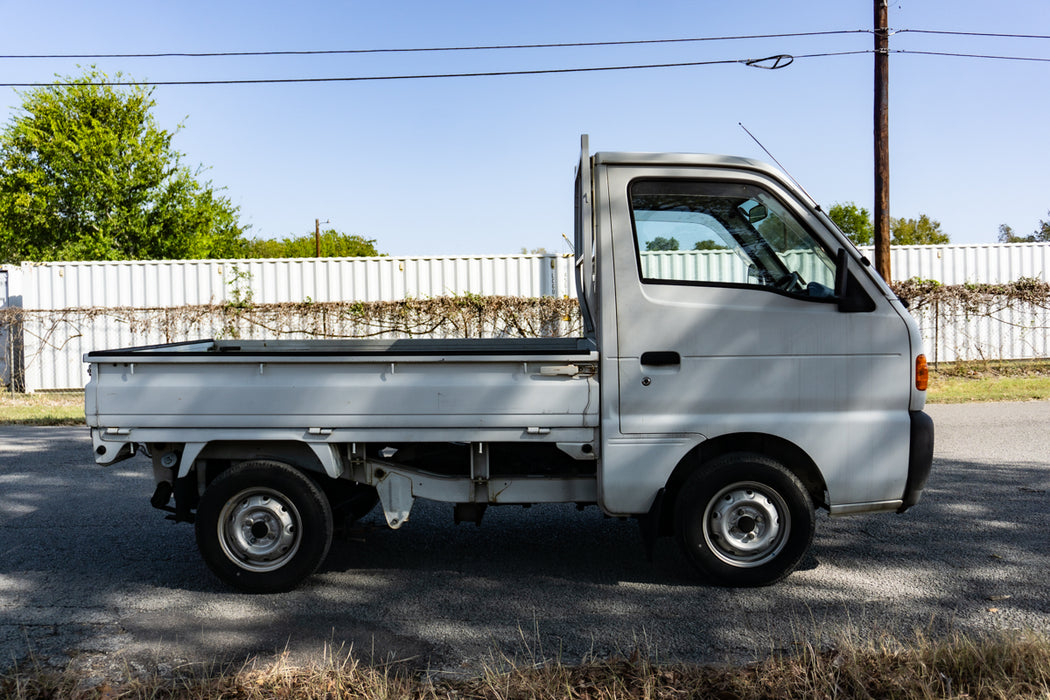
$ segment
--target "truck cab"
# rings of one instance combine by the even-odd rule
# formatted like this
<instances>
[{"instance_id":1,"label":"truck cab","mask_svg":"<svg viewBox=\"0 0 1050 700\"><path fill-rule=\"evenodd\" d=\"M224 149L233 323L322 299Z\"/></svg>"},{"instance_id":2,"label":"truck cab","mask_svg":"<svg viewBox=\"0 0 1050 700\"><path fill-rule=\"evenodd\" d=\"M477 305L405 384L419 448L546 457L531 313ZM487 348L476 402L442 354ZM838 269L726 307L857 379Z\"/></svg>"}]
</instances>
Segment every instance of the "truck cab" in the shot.
<instances>
[{"instance_id":1,"label":"truck cab","mask_svg":"<svg viewBox=\"0 0 1050 700\"><path fill-rule=\"evenodd\" d=\"M826 507L833 515L877 511L902 511L916 502L932 461L932 422L924 413L926 370L918 327L889 286L810 198L779 172L760 162L722 156L619 153L586 154L586 144L578 172L577 271L587 297L583 305L599 346L602 382L600 504L610 513L662 513L661 531L675 531L693 562L722 581L765 583L776 559L812 532L811 506Z\"/></svg>"}]
</instances>

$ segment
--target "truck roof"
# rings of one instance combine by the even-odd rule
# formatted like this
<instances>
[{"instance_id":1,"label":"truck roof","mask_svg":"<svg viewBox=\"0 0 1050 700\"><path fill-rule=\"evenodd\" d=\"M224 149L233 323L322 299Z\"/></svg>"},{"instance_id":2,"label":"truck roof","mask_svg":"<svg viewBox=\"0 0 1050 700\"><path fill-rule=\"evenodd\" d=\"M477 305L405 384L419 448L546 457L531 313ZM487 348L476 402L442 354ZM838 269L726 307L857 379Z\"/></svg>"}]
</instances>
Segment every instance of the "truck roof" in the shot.
<instances>
[{"instance_id":1,"label":"truck roof","mask_svg":"<svg viewBox=\"0 0 1050 700\"><path fill-rule=\"evenodd\" d=\"M624 152L603 151L595 153L592 160L595 165L651 165L694 167L711 167L753 171L768 176L807 198L816 206L815 200L788 175L780 169L762 161L736 156L698 153Z\"/></svg>"}]
</instances>

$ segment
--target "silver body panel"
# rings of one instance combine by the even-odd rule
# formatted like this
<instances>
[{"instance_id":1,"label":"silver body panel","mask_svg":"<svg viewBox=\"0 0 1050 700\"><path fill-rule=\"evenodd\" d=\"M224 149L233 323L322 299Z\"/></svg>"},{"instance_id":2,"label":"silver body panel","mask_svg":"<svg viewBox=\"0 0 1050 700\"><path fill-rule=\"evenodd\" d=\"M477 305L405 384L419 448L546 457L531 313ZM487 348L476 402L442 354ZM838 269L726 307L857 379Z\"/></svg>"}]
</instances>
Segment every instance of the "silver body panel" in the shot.
<instances>
[{"instance_id":1,"label":"silver body panel","mask_svg":"<svg viewBox=\"0 0 1050 700\"><path fill-rule=\"evenodd\" d=\"M343 352L338 344L325 345L326 355L299 353L300 342L269 341L264 349L247 347L231 352L213 351L220 343L177 346L160 353L153 349L90 355L93 375L86 396L89 424L108 427L188 429L247 428L257 429L308 428L363 430L441 429L448 431L444 438L455 441L490 431L598 427L598 390L594 373L597 360L596 352L512 354L407 354L403 345L388 355L381 341L366 355L358 344ZM426 341L418 341L420 353L432 346Z\"/></svg>"}]
</instances>

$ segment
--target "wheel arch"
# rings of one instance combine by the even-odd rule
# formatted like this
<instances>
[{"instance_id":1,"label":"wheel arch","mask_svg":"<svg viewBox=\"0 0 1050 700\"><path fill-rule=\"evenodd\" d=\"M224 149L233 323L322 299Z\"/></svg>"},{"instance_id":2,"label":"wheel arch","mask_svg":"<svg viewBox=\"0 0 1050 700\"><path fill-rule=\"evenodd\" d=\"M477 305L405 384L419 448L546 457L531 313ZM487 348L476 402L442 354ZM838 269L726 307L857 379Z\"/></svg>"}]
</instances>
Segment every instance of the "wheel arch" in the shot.
<instances>
[{"instance_id":1,"label":"wheel arch","mask_svg":"<svg viewBox=\"0 0 1050 700\"><path fill-rule=\"evenodd\" d=\"M201 451L195 469L202 470L203 475L199 480L196 474L192 482L199 484L198 498L216 478L236 465L248 462L272 462L286 465L302 473L319 487L328 499L333 512L341 519L358 520L371 511L378 499L374 488L351 480L345 472L338 444L314 443L291 440L246 443L238 441L212 441ZM362 489L366 489L367 495L362 495Z\"/></svg>"},{"instance_id":2,"label":"wheel arch","mask_svg":"<svg viewBox=\"0 0 1050 700\"><path fill-rule=\"evenodd\" d=\"M248 443L233 441L210 441L196 458L209 464L205 468L207 483L234 464L257 460L281 462L300 470L315 480L321 481L326 473L331 475L331 466L324 463L312 445L306 442L290 440L262 441Z\"/></svg>"},{"instance_id":3,"label":"wheel arch","mask_svg":"<svg viewBox=\"0 0 1050 700\"><path fill-rule=\"evenodd\" d=\"M733 452L746 452L758 454L778 461L802 482L815 505L827 508L826 483L817 465L805 451L790 441L780 437L763 433L735 433L715 437L700 443L687 453L676 466L665 485L664 505L661 511L660 524L660 534L672 534L674 526L674 504L681 489L690 474L712 460Z\"/></svg>"}]
</instances>

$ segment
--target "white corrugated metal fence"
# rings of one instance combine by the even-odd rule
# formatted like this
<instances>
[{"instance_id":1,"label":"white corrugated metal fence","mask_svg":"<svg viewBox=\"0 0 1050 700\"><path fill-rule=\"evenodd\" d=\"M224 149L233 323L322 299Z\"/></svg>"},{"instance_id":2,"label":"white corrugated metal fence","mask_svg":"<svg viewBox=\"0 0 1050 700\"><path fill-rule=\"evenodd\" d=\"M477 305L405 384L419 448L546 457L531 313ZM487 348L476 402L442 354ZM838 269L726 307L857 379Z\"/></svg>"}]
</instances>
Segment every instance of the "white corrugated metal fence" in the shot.
<instances>
[{"instance_id":1,"label":"white corrugated metal fence","mask_svg":"<svg viewBox=\"0 0 1050 700\"><path fill-rule=\"evenodd\" d=\"M564 255L510 255L498 256L197 261L71 262L8 266L0 271L0 306L20 306L27 310L51 311L48 323L27 318L18 337L0 332L2 381L11 382L12 370L23 359L26 391L81 387L87 379L81 357L89 350L183 339L166 337L159 329L138 333L104 315L70 311L64 319L61 310L127 308L176 308L185 306L284 302L383 301L464 295L532 297L575 297L572 257ZM985 245L913 246L893 248L891 263L895 280L918 278L951 284L1012 282L1022 277L1050 280L1050 244L991 244ZM931 359L942 361L987 357L1048 357L1047 328L1050 323L1046 309L1006 310L993 317L950 318L935 308L916 313Z\"/></svg>"}]
</instances>

